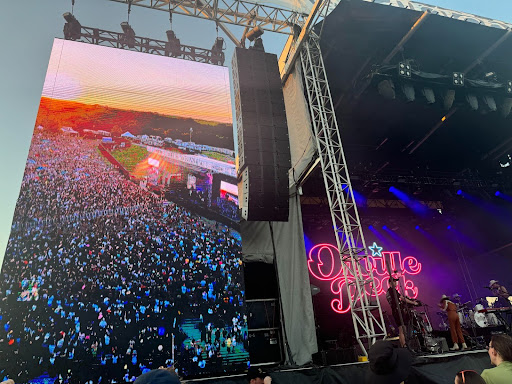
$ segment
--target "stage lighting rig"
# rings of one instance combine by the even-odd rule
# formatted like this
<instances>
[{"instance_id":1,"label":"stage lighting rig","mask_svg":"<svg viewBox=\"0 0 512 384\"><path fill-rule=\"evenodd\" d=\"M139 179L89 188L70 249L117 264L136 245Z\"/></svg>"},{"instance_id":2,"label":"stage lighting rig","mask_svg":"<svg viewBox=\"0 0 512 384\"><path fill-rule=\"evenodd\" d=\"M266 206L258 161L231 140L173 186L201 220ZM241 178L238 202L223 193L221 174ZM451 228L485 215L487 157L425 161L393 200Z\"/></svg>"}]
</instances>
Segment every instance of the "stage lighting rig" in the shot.
<instances>
[{"instance_id":1,"label":"stage lighting rig","mask_svg":"<svg viewBox=\"0 0 512 384\"><path fill-rule=\"evenodd\" d=\"M127 45L130 48L134 48L135 44L135 32L128 22L121 22L121 27L123 31L124 36L123 43Z\"/></svg>"},{"instance_id":2,"label":"stage lighting rig","mask_svg":"<svg viewBox=\"0 0 512 384\"><path fill-rule=\"evenodd\" d=\"M467 94L466 97L466 99L471 109L475 111L478 110L479 105L478 100L476 96L472 94Z\"/></svg>"},{"instance_id":3,"label":"stage lighting rig","mask_svg":"<svg viewBox=\"0 0 512 384\"><path fill-rule=\"evenodd\" d=\"M443 98L444 108L445 110L449 110L451 109L455 99L455 91L453 90L448 90L444 93Z\"/></svg>"},{"instance_id":4,"label":"stage lighting rig","mask_svg":"<svg viewBox=\"0 0 512 384\"><path fill-rule=\"evenodd\" d=\"M453 78L452 76L453 82L453 84L457 86L464 86L464 73L458 72L453 72Z\"/></svg>"},{"instance_id":5,"label":"stage lighting rig","mask_svg":"<svg viewBox=\"0 0 512 384\"><path fill-rule=\"evenodd\" d=\"M64 35L65 40L79 40L81 36L81 25L72 13L68 12L67 12L63 14L63 16L66 21L63 31Z\"/></svg>"},{"instance_id":6,"label":"stage lighting rig","mask_svg":"<svg viewBox=\"0 0 512 384\"><path fill-rule=\"evenodd\" d=\"M166 44L166 56L168 56L177 57L181 55L181 45L180 41L176 36L173 30L167 30L166 33L168 41Z\"/></svg>"},{"instance_id":7,"label":"stage lighting rig","mask_svg":"<svg viewBox=\"0 0 512 384\"><path fill-rule=\"evenodd\" d=\"M224 53L225 45L224 39L221 37L217 37L212 47L211 52L210 61L212 64L219 65L224 65L225 57Z\"/></svg>"},{"instance_id":8,"label":"stage lighting rig","mask_svg":"<svg viewBox=\"0 0 512 384\"><path fill-rule=\"evenodd\" d=\"M245 37L251 42L259 38L263 35L264 31L258 26L256 26L247 33Z\"/></svg>"},{"instance_id":9,"label":"stage lighting rig","mask_svg":"<svg viewBox=\"0 0 512 384\"><path fill-rule=\"evenodd\" d=\"M510 94L512 94L512 81L510 80L508 80L507 83L506 88L506 92Z\"/></svg>"},{"instance_id":10,"label":"stage lighting rig","mask_svg":"<svg viewBox=\"0 0 512 384\"><path fill-rule=\"evenodd\" d=\"M412 74L411 70L411 66L409 63L405 62L399 62L398 67L398 74L403 77L410 78L411 78Z\"/></svg>"},{"instance_id":11,"label":"stage lighting rig","mask_svg":"<svg viewBox=\"0 0 512 384\"><path fill-rule=\"evenodd\" d=\"M262 51L264 52L265 51L263 43L261 38L256 38L254 42L254 45L251 47L249 48L252 49Z\"/></svg>"},{"instance_id":12,"label":"stage lighting rig","mask_svg":"<svg viewBox=\"0 0 512 384\"><path fill-rule=\"evenodd\" d=\"M493 97L489 95L484 95L483 98L485 104L489 110L493 112L497 111L497 106L495 101Z\"/></svg>"},{"instance_id":13,"label":"stage lighting rig","mask_svg":"<svg viewBox=\"0 0 512 384\"><path fill-rule=\"evenodd\" d=\"M379 94L380 94L387 99L395 99L395 87L391 79L385 79L378 83L377 87Z\"/></svg>"},{"instance_id":14,"label":"stage lighting rig","mask_svg":"<svg viewBox=\"0 0 512 384\"><path fill-rule=\"evenodd\" d=\"M402 90L407 101L409 102L413 102L415 99L415 90L412 84L403 84L402 86Z\"/></svg>"},{"instance_id":15,"label":"stage lighting rig","mask_svg":"<svg viewBox=\"0 0 512 384\"><path fill-rule=\"evenodd\" d=\"M423 94L426 99L428 104L432 104L435 103L435 95L433 89L429 87L424 87L422 91Z\"/></svg>"}]
</instances>

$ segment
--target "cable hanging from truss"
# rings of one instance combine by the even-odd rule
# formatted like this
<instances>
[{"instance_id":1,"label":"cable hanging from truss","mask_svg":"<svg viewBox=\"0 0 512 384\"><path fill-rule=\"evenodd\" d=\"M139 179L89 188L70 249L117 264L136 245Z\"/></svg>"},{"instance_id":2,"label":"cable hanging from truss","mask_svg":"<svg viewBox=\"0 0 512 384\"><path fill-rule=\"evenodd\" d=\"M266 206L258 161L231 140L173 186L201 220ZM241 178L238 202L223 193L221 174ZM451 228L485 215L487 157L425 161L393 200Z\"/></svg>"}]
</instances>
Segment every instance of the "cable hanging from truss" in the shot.
<instances>
[{"instance_id":1,"label":"cable hanging from truss","mask_svg":"<svg viewBox=\"0 0 512 384\"><path fill-rule=\"evenodd\" d=\"M130 20L131 7L132 5L132 0L128 0L127 2L128 4L127 17L127 21L129 24Z\"/></svg>"}]
</instances>

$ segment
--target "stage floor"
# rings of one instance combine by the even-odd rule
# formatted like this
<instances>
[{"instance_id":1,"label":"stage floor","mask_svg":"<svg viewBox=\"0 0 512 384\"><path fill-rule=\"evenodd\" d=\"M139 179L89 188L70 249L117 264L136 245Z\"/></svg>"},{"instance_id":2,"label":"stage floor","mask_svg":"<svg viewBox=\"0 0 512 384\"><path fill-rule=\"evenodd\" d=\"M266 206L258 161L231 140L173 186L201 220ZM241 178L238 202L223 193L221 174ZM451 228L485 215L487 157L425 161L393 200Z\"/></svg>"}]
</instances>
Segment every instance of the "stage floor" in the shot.
<instances>
[{"instance_id":1,"label":"stage floor","mask_svg":"<svg viewBox=\"0 0 512 384\"><path fill-rule=\"evenodd\" d=\"M464 369L471 369L480 373L483 369L492 368L486 349L477 350L453 351L440 354L419 356L414 359L410 375L407 384L439 384L452 383L457 372ZM364 383L368 365L366 361L325 366L317 366L298 368L279 368L268 371L273 380L273 384L327 384ZM183 382L198 383L246 384L245 374L234 375L212 378L196 379Z\"/></svg>"}]
</instances>

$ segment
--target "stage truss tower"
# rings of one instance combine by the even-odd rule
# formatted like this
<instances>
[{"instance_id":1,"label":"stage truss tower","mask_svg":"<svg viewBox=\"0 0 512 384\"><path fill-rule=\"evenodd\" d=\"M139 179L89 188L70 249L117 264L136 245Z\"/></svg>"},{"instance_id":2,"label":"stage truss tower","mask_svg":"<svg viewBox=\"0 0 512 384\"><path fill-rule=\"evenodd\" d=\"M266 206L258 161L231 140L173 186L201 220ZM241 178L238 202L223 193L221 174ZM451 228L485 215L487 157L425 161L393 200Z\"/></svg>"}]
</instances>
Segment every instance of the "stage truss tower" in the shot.
<instances>
[{"instance_id":1,"label":"stage truss tower","mask_svg":"<svg viewBox=\"0 0 512 384\"><path fill-rule=\"evenodd\" d=\"M368 348L378 339L386 336L386 330L373 273L368 255L362 228L355 200L340 136L339 128L334 109L319 42L319 37L314 31L310 31L301 50L301 63L315 137L334 230L342 264L343 276L350 306L355 334L362 351L366 354Z\"/></svg>"},{"instance_id":2,"label":"stage truss tower","mask_svg":"<svg viewBox=\"0 0 512 384\"><path fill-rule=\"evenodd\" d=\"M306 15L289 10L266 6L242 0L108 0L121 3L191 16L215 21L236 45L240 46L239 40L223 25L228 24L241 26L258 25L266 31L289 34L289 39L283 55L285 59L281 74L284 83L294 65L294 61L300 58L304 83L308 98L315 137L338 248L356 337L362 352L366 354L369 347L378 339L387 335L375 282L354 197L326 73L319 43L320 36L313 31L314 25L325 17L331 1L317 0L310 14ZM298 36L294 35L293 24L303 28Z\"/></svg>"}]
</instances>

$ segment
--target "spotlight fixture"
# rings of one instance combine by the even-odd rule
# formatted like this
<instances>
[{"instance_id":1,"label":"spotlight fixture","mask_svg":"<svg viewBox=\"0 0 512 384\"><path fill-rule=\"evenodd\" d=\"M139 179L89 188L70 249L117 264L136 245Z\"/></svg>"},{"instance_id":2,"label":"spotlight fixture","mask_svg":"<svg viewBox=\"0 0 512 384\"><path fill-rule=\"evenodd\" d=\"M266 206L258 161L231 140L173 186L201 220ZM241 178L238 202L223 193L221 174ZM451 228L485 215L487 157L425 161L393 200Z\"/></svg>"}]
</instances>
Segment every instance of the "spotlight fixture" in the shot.
<instances>
[{"instance_id":1,"label":"spotlight fixture","mask_svg":"<svg viewBox=\"0 0 512 384\"><path fill-rule=\"evenodd\" d=\"M447 228L449 230L451 230L452 226L450 225L448 225Z\"/></svg>"},{"instance_id":2,"label":"spotlight fixture","mask_svg":"<svg viewBox=\"0 0 512 384\"><path fill-rule=\"evenodd\" d=\"M399 62L398 67L398 71L399 75L404 77L411 78L412 73L410 64L406 62Z\"/></svg>"},{"instance_id":3,"label":"spotlight fixture","mask_svg":"<svg viewBox=\"0 0 512 384\"><path fill-rule=\"evenodd\" d=\"M76 40L80 39L81 35L81 25L72 13L68 12L67 12L63 14L63 16L66 21L66 22L63 29L64 37L67 40Z\"/></svg>"},{"instance_id":4,"label":"spotlight fixture","mask_svg":"<svg viewBox=\"0 0 512 384\"><path fill-rule=\"evenodd\" d=\"M462 195L462 190L459 189L456 193L458 194L456 195Z\"/></svg>"},{"instance_id":5,"label":"spotlight fixture","mask_svg":"<svg viewBox=\"0 0 512 384\"><path fill-rule=\"evenodd\" d=\"M258 50L263 52L265 51L262 40L261 38L256 38L254 42L254 44L250 49Z\"/></svg>"},{"instance_id":6,"label":"spotlight fixture","mask_svg":"<svg viewBox=\"0 0 512 384\"><path fill-rule=\"evenodd\" d=\"M478 110L478 100L476 96L472 94L467 94L466 97L466 99L471 109L475 111Z\"/></svg>"},{"instance_id":7,"label":"spotlight fixture","mask_svg":"<svg viewBox=\"0 0 512 384\"><path fill-rule=\"evenodd\" d=\"M247 33L245 37L251 42L258 38L259 38L263 35L264 31L258 26L256 26Z\"/></svg>"},{"instance_id":8,"label":"spotlight fixture","mask_svg":"<svg viewBox=\"0 0 512 384\"><path fill-rule=\"evenodd\" d=\"M506 88L506 92L510 94L512 93L512 80L508 80L507 83Z\"/></svg>"},{"instance_id":9,"label":"spotlight fixture","mask_svg":"<svg viewBox=\"0 0 512 384\"><path fill-rule=\"evenodd\" d=\"M497 197L501 195L501 192L500 191L496 191L495 193L495 197L496 195Z\"/></svg>"},{"instance_id":10,"label":"spotlight fixture","mask_svg":"<svg viewBox=\"0 0 512 384\"><path fill-rule=\"evenodd\" d=\"M386 79L378 83L377 87L379 94L381 94L384 98L389 99L395 99L396 96L393 82L390 80Z\"/></svg>"},{"instance_id":11,"label":"spotlight fixture","mask_svg":"<svg viewBox=\"0 0 512 384\"><path fill-rule=\"evenodd\" d=\"M166 33L168 41L166 44L166 55L169 56L176 57L181 55L181 46L180 41L176 36L174 31L169 29Z\"/></svg>"},{"instance_id":12,"label":"spotlight fixture","mask_svg":"<svg viewBox=\"0 0 512 384\"><path fill-rule=\"evenodd\" d=\"M505 98L502 103L501 106L500 110L503 117L505 118L510 114L512 107L512 98Z\"/></svg>"},{"instance_id":13,"label":"spotlight fixture","mask_svg":"<svg viewBox=\"0 0 512 384\"><path fill-rule=\"evenodd\" d=\"M458 72L453 72L453 78L452 76L453 82L453 84L457 86L464 86L464 73Z\"/></svg>"},{"instance_id":14,"label":"spotlight fixture","mask_svg":"<svg viewBox=\"0 0 512 384\"><path fill-rule=\"evenodd\" d=\"M121 27L123 31L124 37L124 43L130 48L134 48L135 44L135 32L128 22L121 22Z\"/></svg>"},{"instance_id":15,"label":"spotlight fixture","mask_svg":"<svg viewBox=\"0 0 512 384\"><path fill-rule=\"evenodd\" d=\"M410 84L403 84L402 86L402 90L406 98L407 102L413 102L415 99L415 92L414 87Z\"/></svg>"},{"instance_id":16,"label":"spotlight fixture","mask_svg":"<svg viewBox=\"0 0 512 384\"><path fill-rule=\"evenodd\" d=\"M422 92L427 101L428 104L432 104L435 103L435 95L432 89L433 88L430 88L426 87L422 89Z\"/></svg>"},{"instance_id":17,"label":"spotlight fixture","mask_svg":"<svg viewBox=\"0 0 512 384\"><path fill-rule=\"evenodd\" d=\"M445 110L449 110L451 109L455 99L455 90L447 90L444 95L443 99L444 105Z\"/></svg>"},{"instance_id":18,"label":"spotlight fixture","mask_svg":"<svg viewBox=\"0 0 512 384\"><path fill-rule=\"evenodd\" d=\"M210 60L212 64L221 65L225 64L224 63L225 58L223 50L225 49L224 39L221 37L217 37L212 47Z\"/></svg>"},{"instance_id":19,"label":"spotlight fixture","mask_svg":"<svg viewBox=\"0 0 512 384\"><path fill-rule=\"evenodd\" d=\"M493 97L489 95L484 95L483 98L484 102L490 111L495 112L497 109L496 103Z\"/></svg>"}]
</instances>

